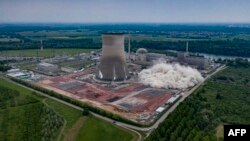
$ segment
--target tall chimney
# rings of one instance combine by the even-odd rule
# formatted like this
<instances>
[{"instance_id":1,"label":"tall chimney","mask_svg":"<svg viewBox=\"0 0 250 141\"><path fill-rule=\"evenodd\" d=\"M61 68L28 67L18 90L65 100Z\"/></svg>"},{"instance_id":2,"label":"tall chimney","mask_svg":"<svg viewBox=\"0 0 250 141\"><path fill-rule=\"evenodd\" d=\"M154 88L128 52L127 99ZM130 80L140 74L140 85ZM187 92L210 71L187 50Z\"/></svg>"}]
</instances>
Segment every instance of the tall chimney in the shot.
<instances>
[{"instance_id":1,"label":"tall chimney","mask_svg":"<svg viewBox=\"0 0 250 141\"><path fill-rule=\"evenodd\" d=\"M43 51L43 40L41 40L40 43L40 50Z\"/></svg>"},{"instance_id":2,"label":"tall chimney","mask_svg":"<svg viewBox=\"0 0 250 141\"><path fill-rule=\"evenodd\" d=\"M186 52L188 55L189 51L189 42L186 42Z\"/></svg>"}]
</instances>

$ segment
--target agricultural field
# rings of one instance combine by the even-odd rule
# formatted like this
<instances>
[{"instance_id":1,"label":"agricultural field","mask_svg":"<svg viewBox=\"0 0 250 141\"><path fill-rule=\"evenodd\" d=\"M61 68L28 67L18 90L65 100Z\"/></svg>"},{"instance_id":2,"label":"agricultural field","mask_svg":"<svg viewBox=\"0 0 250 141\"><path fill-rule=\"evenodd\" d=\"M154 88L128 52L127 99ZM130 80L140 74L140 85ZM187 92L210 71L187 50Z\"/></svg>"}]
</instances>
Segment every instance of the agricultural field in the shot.
<instances>
[{"instance_id":1,"label":"agricultural field","mask_svg":"<svg viewBox=\"0 0 250 141\"><path fill-rule=\"evenodd\" d=\"M20 42L20 39L16 38L0 38L0 42Z\"/></svg>"},{"instance_id":2,"label":"agricultural field","mask_svg":"<svg viewBox=\"0 0 250 141\"><path fill-rule=\"evenodd\" d=\"M209 80L177 107L175 111L167 118L166 117L165 121L145 140L150 141L166 140L173 141L196 141L200 140L205 141L223 141L223 124L250 124L250 81L250 67L241 67L230 67L220 72L214 76Z\"/></svg>"},{"instance_id":3,"label":"agricultural field","mask_svg":"<svg viewBox=\"0 0 250 141\"><path fill-rule=\"evenodd\" d=\"M75 55L83 53L87 53L94 50L95 49L45 49L42 51L39 49L30 49L28 50L14 50L4 51L0 51L0 56L7 56L28 57L50 57L56 55Z\"/></svg>"},{"instance_id":4,"label":"agricultural field","mask_svg":"<svg viewBox=\"0 0 250 141\"><path fill-rule=\"evenodd\" d=\"M32 41L36 41L45 40L43 41L50 40L76 40L90 38L98 38L98 40L102 39L98 36L98 32L97 31L81 30L53 30L49 31L43 30L39 30L41 31L28 31L18 32L19 35L23 36Z\"/></svg>"},{"instance_id":5,"label":"agricultural field","mask_svg":"<svg viewBox=\"0 0 250 141\"><path fill-rule=\"evenodd\" d=\"M0 141L10 140L17 141L27 140L34 141L42 140L46 141L53 140L68 141L79 140L83 139L87 141L90 139L95 139L98 135L102 135L106 132L105 137L102 136L103 139L109 139L115 137L118 141L121 136L126 136L123 141L132 141L137 139L137 136L127 130L116 127L116 126L91 116L82 116L82 112L60 103L55 101L38 95L33 92L22 87L16 85L1 78L0 81L0 126ZM88 132L92 132L86 139L86 135Z\"/></svg>"},{"instance_id":6,"label":"agricultural field","mask_svg":"<svg viewBox=\"0 0 250 141\"><path fill-rule=\"evenodd\" d=\"M198 34L195 32L186 33L180 32L176 32L175 34L167 32L163 34L154 34L154 32L150 33L152 34L145 33L141 32L143 33L135 33L131 36L133 41L141 41L145 40L152 41L174 41L172 42L181 41L203 41L214 40L212 41L221 40L231 40L231 41L236 39L249 40L250 35L248 34L229 34L221 35L213 34L215 35ZM38 31L30 31L18 32L18 34L27 38L33 41L48 40L54 39L57 40L69 40L84 39L88 39L90 38L97 42L101 42L100 32L97 30L90 29L92 30L77 29L79 30L56 30L48 31L44 30Z\"/></svg>"}]
</instances>

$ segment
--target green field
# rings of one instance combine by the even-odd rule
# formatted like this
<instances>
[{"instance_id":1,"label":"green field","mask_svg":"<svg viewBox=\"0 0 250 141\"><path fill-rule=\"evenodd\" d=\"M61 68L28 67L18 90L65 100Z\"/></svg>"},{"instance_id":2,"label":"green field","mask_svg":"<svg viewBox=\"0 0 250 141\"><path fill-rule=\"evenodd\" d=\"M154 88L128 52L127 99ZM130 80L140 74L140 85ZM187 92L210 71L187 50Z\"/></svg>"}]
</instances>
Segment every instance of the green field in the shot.
<instances>
[{"instance_id":1,"label":"green field","mask_svg":"<svg viewBox=\"0 0 250 141\"><path fill-rule=\"evenodd\" d=\"M24 141L28 140L32 141L45 140L45 141L54 140L68 141L77 140L92 141L92 139L103 140L121 140L121 136L124 141L132 141L137 139L137 136L133 133L124 129L119 128L111 124L99 119L95 118L91 116L85 117L82 116L82 112L65 105L58 102L38 95L31 91L0 78L0 141L10 140L17 141Z\"/></svg>"},{"instance_id":2,"label":"green field","mask_svg":"<svg viewBox=\"0 0 250 141\"><path fill-rule=\"evenodd\" d=\"M99 119L92 117L91 117L87 119L84 124L80 130L80 132L77 137L77 141L129 141L136 140L134 135L130 133L126 132L124 132L124 129L121 129L117 127L112 124L107 122L101 121Z\"/></svg>"},{"instance_id":3,"label":"green field","mask_svg":"<svg viewBox=\"0 0 250 141\"><path fill-rule=\"evenodd\" d=\"M79 30L81 31L75 30L65 30L47 31L41 30L43 31L29 31L21 32L17 33L23 36L24 36L33 41L48 40L52 39L69 40L92 38L95 41L101 42L101 34L96 31L89 31ZM139 41L147 40L150 41L174 41L172 42L179 41L194 41L221 40L228 40L241 39L248 40L250 39L248 34L230 35L212 35L208 36L193 34L184 34L176 35L168 34L164 35L150 34L135 34L132 36L132 40Z\"/></svg>"},{"instance_id":4,"label":"green field","mask_svg":"<svg viewBox=\"0 0 250 141\"><path fill-rule=\"evenodd\" d=\"M54 55L74 55L83 53L87 53L93 50L94 49L53 49L55 50L51 49L45 49L42 51L38 49L32 49L28 50L18 50L2 51L0 52L0 56L12 56L16 57L14 56L29 57L50 57Z\"/></svg>"},{"instance_id":5,"label":"green field","mask_svg":"<svg viewBox=\"0 0 250 141\"><path fill-rule=\"evenodd\" d=\"M45 103L46 102L49 106L49 107L53 107L51 108L53 109L58 113L63 116L64 120L66 120L66 125L62 133L62 137L59 139L63 140L65 136L66 136L68 132L73 126L82 115L81 111L77 110L63 104L62 104L50 99L46 99Z\"/></svg>"},{"instance_id":6,"label":"green field","mask_svg":"<svg viewBox=\"0 0 250 141\"><path fill-rule=\"evenodd\" d=\"M16 38L0 38L0 42L20 42L20 39Z\"/></svg>"},{"instance_id":7,"label":"green field","mask_svg":"<svg viewBox=\"0 0 250 141\"><path fill-rule=\"evenodd\" d=\"M91 37L98 38L99 38L100 41L100 37L97 32L93 31L75 30L62 30L48 31L43 30L39 31L30 31L20 32L18 33L19 35L24 36L33 41L48 40L52 39L67 40L83 39Z\"/></svg>"},{"instance_id":8,"label":"green field","mask_svg":"<svg viewBox=\"0 0 250 141\"><path fill-rule=\"evenodd\" d=\"M63 124L63 118L53 110L45 105L42 101L43 98L35 95L31 92L21 87L17 87L17 86L2 79L0 79L0 126L0 141L11 140L24 141L29 140L33 141L40 140L55 140Z\"/></svg>"},{"instance_id":9,"label":"green field","mask_svg":"<svg viewBox=\"0 0 250 141\"><path fill-rule=\"evenodd\" d=\"M250 67L228 67L228 68L220 72L207 81L177 107L174 112L172 112L158 128L154 132L145 140L150 141L166 140L171 141L223 141L223 124L250 124Z\"/></svg>"}]
</instances>

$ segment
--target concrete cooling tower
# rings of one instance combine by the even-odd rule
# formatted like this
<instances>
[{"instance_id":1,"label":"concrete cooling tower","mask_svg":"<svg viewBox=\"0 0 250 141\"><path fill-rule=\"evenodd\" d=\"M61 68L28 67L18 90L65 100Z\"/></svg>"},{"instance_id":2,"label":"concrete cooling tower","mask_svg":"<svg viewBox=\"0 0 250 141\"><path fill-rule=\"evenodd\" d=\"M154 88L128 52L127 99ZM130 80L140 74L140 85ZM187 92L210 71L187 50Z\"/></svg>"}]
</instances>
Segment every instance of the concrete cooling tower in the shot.
<instances>
[{"instance_id":1,"label":"concrete cooling tower","mask_svg":"<svg viewBox=\"0 0 250 141\"><path fill-rule=\"evenodd\" d=\"M115 34L111 33L113 34L103 34L102 37L102 55L100 59L100 63L97 69L97 78L98 78L105 81L122 81L128 78L128 69L127 69L125 53L124 48L124 38L125 38L124 34Z\"/></svg>"}]
</instances>

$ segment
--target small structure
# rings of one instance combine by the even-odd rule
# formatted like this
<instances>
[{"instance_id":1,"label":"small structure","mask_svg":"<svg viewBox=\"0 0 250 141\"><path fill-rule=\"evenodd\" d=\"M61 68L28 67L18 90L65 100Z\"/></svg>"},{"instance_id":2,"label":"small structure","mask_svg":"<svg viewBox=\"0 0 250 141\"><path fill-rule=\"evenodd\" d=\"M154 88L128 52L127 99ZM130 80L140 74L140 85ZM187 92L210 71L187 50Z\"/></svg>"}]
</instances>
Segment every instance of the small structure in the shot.
<instances>
[{"instance_id":1,"label":"small structure","mask_svg":"<svg viewBox=\"0 0 250 141\"><path fill-rule=\"evenodd\" d=\"M145 48L139 48L136 52L136 61L146 61L146 57L148 52Z\"/></svg>"},{"instance_id":2,"label":"small structure","mask_svg":"<svg viewBox=\"0 0 250 141\"><path fill-rule=\"evenodd\" d=\"M176 95L172 97L167 101L168 104L172 104L173 103L180 97L180 95Z\"/></svg>"},{"instance_id":3,"label":"small structure","mask_svg":"<svg viewBox=\"0 0 250 141\"><path fill-rule=\"evenodd\" d=\"M11 77L13 77L21 79L27 79L31 77L31 73L25 72L14 72L6 74Z\"/></svg>"},{"instance_id":4,"label":"small structure","mask_svg":"<svg viewBox=\"0 0 250 141\"><path fill-rule=\"evenodd\" d=\"M13 73L20 72L20 69L16 68L15 69L11 69L6 72L8 73Z\"/></svg>"},{"instance_id":5,"label":"small structure","mask_svg":"<svg viewBox=\"0 0 250 141\"><path fill-rule=\"evenodd\" d=\"M156 109L156 112L160 113L164 111L165 108L164 107L160 107Z\"/></svg>"},{"instance_id":6,"label":"small structure","mask_svg":"<svg viewBox=\"0 0 250 141\"><path fill-rule=\"evenodd\" d=\"M69 73L76 71L74 68L68 67L61 67L61 71Z\"/></svg>"}]
</instances>

